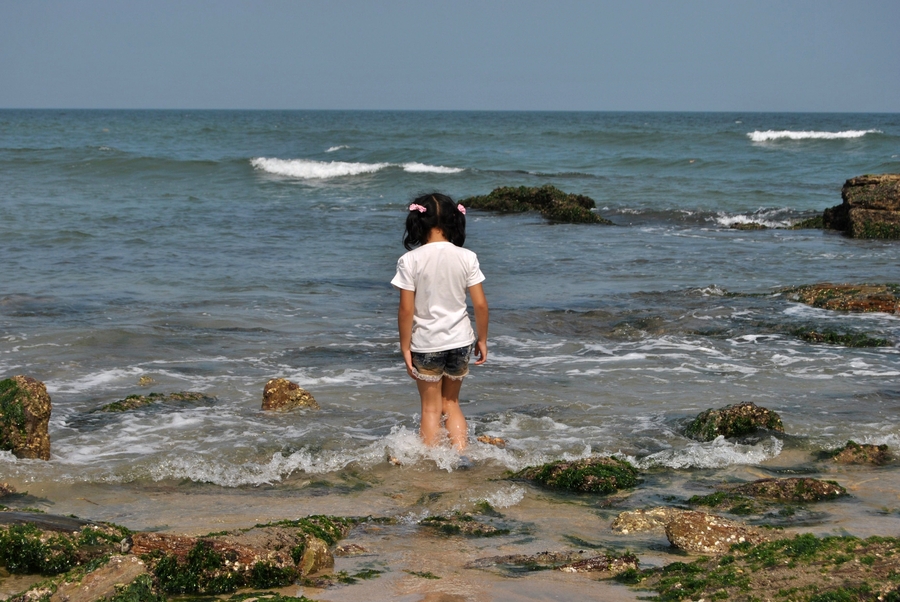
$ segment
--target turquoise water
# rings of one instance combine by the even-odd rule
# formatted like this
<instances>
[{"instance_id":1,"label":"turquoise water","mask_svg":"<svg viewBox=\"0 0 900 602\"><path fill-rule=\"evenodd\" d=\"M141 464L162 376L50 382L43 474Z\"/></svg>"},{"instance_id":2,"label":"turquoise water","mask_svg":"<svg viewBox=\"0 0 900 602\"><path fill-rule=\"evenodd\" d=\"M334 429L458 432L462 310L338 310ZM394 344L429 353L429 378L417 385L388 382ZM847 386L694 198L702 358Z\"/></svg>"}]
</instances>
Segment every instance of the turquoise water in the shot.
<instances>
[{"instance_id":1,"label":"turquoise water","mask_svg":"<svg viewBox=\"0 0 900 602\"><path fill-rule=\"evenodd\" d=\"M900 246L894 242L852 240L831 232L779 229L839 203L844 180L865 173L900 172L900 115L861 114L101 111L6 111L0 111L0 377L26 373L45 382L53 398L52 461L41 465L0 455L0 478L90 483L183 479L226 487L283 482L306 475L382 466L391 455L411 464L453 471L453 454L426 450L416 442L418 399L395 345L396 293L388 284L400 253L405 206L417 194L438 189L458 199L500 186L549 184L592 197L615 226L553 225L532 214L502 215L470 211L467 246L479 254L492 314L489 362L465 383L462 397L473 435L503 436L507 449L475 444L471 454L481 464L512 470L538 461L596 453L622 453L644 466L712 469L765 462L790 449L818 450L847 440L900 445L900 322L895 315L841 315L800 306L777 294L778 288L816 282L898 282ZM750 400L781 413L790 437L740 443L696 444L680 436L682 422L705 408ZM259 411L263 384L282 375L312 391L323 410L276 417ZM201 390L216 402L102 415L96 409L131 393ZM857 349L803 342L789 333L798 327L860 332L892 340L893 347ZM740 232L729 225L758 221L772 229Z\"/></svg>"}]
</instances>

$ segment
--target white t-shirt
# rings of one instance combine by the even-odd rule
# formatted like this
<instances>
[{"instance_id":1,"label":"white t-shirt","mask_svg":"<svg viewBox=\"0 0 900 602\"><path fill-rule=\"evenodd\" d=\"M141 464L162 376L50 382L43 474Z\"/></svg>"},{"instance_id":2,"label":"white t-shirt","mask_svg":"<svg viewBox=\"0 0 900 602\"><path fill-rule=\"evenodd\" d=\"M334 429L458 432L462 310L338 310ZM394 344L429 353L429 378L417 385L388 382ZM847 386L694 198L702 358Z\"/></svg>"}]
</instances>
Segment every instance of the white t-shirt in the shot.
<instances>
[{"instance_id":1,"label":"white t-shirt","mask_svg":"<svg viewBox=\"0 0 900 602\"><path fill-rule=\"evenodd\" d=\"M443 351L468 346L476 340L467 311L466 299L467 289L485 280L475 253L449 242L427 243L406 253L398 260L396 274L390 283L397 288L415 292L415 307L412 332L411 350L420 353Z\"/></svg>"}]
</instances>

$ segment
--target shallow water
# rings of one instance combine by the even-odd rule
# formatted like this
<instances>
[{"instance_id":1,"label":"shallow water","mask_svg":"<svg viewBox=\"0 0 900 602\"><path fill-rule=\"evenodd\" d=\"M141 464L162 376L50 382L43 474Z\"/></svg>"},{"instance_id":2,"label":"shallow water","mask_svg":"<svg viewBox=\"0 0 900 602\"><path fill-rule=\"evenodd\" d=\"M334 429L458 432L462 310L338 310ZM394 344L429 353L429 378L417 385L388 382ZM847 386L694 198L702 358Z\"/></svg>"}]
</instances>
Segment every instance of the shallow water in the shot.
<instances>
[{"instance_id":1,"label":"shallow water","mask_svg":"<svg viewBox=\"0 0 900 602\"><path fill-rule=\"evenodd\" d=\"M29 493L20 503L145 529L206 532L317 512L405 517L466 508L482 498L534 530L527 545L503 541L456 543L477 555L479 545L557 548L573 545L566 533L595 533L590 542L666 555L664 541L621 542L608 528L615 512L708 491L719 482L804 471L854 487L854 497L789 527L863 535L897 528L897 469L838 469L812 460L815 453L851 440L900 445L900 319L886 314L850 315L799 306L780 289L815 282L898 282L900 247L894 242L852 240L831 232L779 229L839 203L843 180L863 173L900 172L900 119L896 115L312 112L0 111L0 252L5 270L0 286L0 377L26 373L45 382L53 398L51 462L22 461L0 452L0 478ZM469 211L467 247L479 254L492 314L489 362L467 379L461 398L472 432L505 438L506 450L474 442L475 470L458 472L452 451L423 449L416 438L418 400L395 345L396 294L388 284L400 253L404 208L414 194L438 189L460 199L498 186L546 184L593 197L614 226L553 225L532 214L500 215ZM639 490L620 499L569 499L503 480L503 474L538 462L596 454L622 453L649 474ZM748 442L694 443L681 435L683 423L704 409L750 400L780 413L788 435ZM281 375L312 391L323 410L279 415L260 412L263 384ZM201 391L214 399L107 415L97 409L132 393ZM861 349L805 342L792 333L799 328L866 334L891 341L891 346ZM537 584L507 590L494 579L466 597L527 595ZM397 569L381 586L398 595L416 587ZM741 232L728 226L751 220L771 229Z\"/></svg>"}]
</instances>

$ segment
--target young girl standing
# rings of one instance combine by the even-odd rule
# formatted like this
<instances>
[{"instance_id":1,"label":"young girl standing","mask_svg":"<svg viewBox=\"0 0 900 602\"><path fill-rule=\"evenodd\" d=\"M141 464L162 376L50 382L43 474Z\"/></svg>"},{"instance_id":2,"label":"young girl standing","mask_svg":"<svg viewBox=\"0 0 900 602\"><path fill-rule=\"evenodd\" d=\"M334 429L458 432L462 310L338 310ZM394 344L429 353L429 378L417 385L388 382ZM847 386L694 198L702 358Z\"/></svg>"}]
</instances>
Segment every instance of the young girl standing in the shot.
<instances>
[{"instance_id":1,"label":"young girl standing","mask_svg":"<svg viewBox=\"0 0 900 602\"><path fill-rule=\"evenodd\" d=\"M436 193L418 197L409 207L403 244L408 251L398 261L396 274L390 283L400 290L398 318L400 345L408 374L416 380L421 400L421 437L427 445L439 445L442 439L441 420L443 415L451 443L461 453L467 446L467 424L459 405L459 394L463 378L468 374L469 355L474 351L477 365L483 364L487 357L488 307L481 282L485 281L475 253L463 248L465 237L465 208L445 195ZM467 311L466 292L471 298L475 316L477 335L473 330Z\"/></svg>"}]
</instances>

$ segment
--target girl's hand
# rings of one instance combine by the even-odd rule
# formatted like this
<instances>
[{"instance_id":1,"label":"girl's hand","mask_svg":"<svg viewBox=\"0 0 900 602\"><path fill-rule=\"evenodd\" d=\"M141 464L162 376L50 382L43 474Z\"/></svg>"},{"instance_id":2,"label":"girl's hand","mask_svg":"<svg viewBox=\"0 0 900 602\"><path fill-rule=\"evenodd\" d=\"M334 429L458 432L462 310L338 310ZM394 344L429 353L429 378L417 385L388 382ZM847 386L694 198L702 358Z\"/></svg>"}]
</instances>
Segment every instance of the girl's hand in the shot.
<instances>
[{"instance_id":1,"label":"girl's hand","mask_svg":"<svg viewBox=\"0 0 900 602\"><path fill-rule=\"evenodd\" d=\"M408 350L403 351L404 359L408 375L414 380L418 380L415 374L411 358L411 352Z\"/></svg>"},{"instance_id":2,"label":"girl's hand","mask_svg":"<svg viewBox=\"0 0 900 602\"><path fill-rule=\"evenodd\" d=\"M474 354L476 358L475 364L478 365L485 363L487 356L487 346L486 341L478 340L475 344Z\"/></svg>"}]
</instances>

